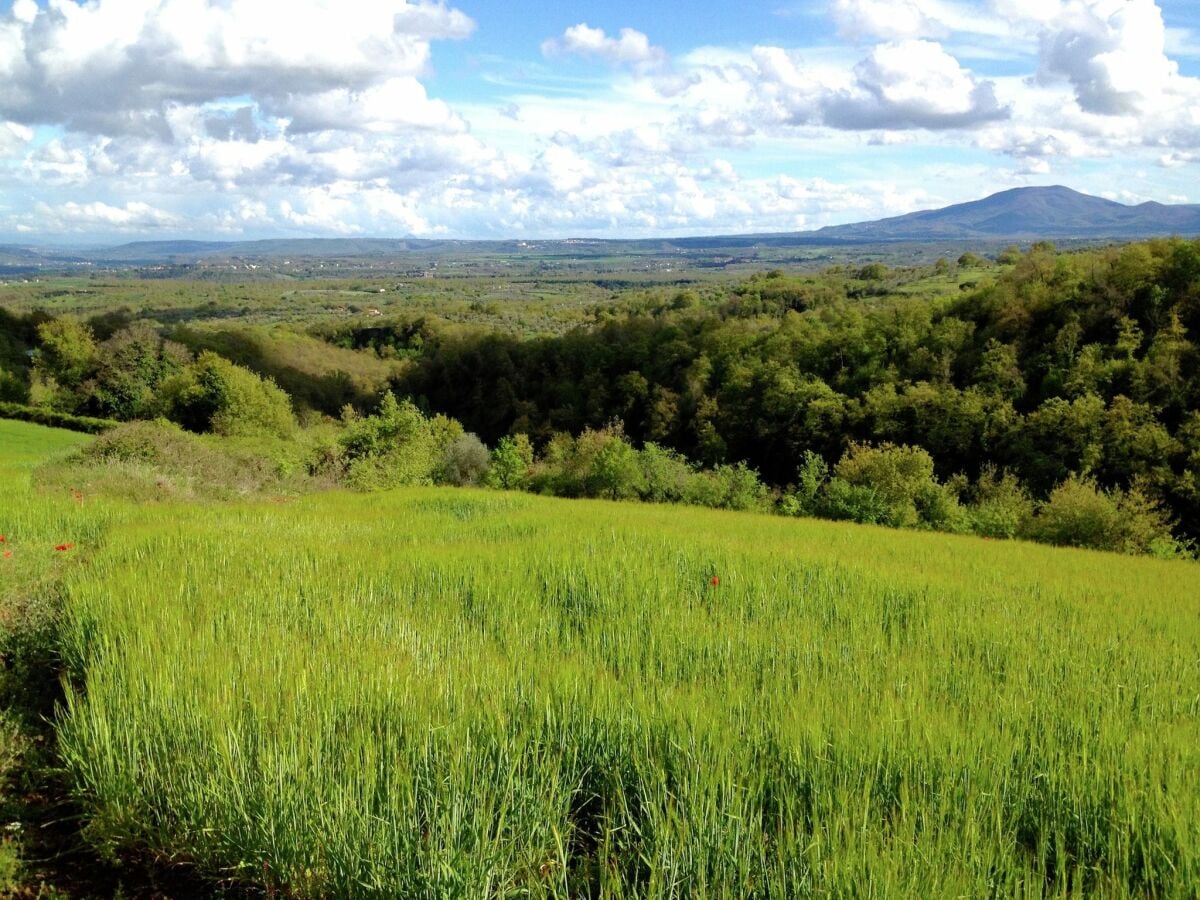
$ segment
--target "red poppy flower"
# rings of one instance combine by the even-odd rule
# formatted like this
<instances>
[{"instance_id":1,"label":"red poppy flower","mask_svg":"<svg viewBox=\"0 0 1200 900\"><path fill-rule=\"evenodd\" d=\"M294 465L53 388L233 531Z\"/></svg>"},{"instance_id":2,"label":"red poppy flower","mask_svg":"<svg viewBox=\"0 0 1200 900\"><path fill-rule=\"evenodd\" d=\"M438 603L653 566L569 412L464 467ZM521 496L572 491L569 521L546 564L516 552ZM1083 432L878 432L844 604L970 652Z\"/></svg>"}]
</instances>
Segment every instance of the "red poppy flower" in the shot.
<instances>
[{"instance_id":1,"label":"red poppy flower","mask_svg":"<svg viewBox=\"0 0 1200 900\"><path fill-rule=\"evenodd\" d=\"M7 540L5 535L0 535L0 544L6 543L6 539Z\"/></svg>"},{"instance_id":2,"label":"red poppy flower","mask_svg":"<svg viewBox=\"0 0 1200 900\"><path fill-rule=\"evenodd\" d=\"M74 543L66 542L67 543L62 543L55 546L55 550L61 552L70 550L74 548Z\"/></svg>"},{"instance_id":3,"label":"red poppy flower","mask_svg":"<svg viewBox=\"0 0 1200 900\"><path fill-rule=\"evenodd\" d=\"M710 584L714 587L719 586L720 581L718 576L713 575L710 580Z\"/></svg>"},{"instance_id":4,"label":"red poppy flower","mask_svg":"<svg viewBox=\"0 0 1200 900\"><path fill-rule=\"evenodd\" d=\"M6 558L11 558L13 555L13 551L9 550L5 550L3 553L3 557Z\"/></svg>"}]
</instances>

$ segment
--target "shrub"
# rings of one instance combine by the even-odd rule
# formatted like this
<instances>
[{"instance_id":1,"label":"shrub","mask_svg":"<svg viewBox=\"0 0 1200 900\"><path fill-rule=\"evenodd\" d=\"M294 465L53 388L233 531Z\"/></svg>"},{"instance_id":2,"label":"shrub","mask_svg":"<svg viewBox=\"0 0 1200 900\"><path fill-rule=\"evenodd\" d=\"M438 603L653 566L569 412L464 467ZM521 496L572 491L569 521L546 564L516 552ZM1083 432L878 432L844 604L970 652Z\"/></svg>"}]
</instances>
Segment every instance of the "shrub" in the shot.
<instances>
[{"instance_id":1,"label":"shrub","mask_svg":"<svg viewBox=\"0 0 1200 900\"><path fill-rule=\"evenodd\" d=\"M541 492L564 496L586 496L619 499L635 497L642 491L643 481L638 454L625 438L620 425L611 425L601 429L585 429L576 439L565 433L556 434L548 443L542 460L536 470L533 486Z\"/></svg>"},{"instance_id":2,"label":"shrub","mask_svg":"<svg viewBox=\"0 0 1200 900\"><path fill-rule=\"evenodd\" d=\"M19 404L27 404L30 396L30 386L28 380L17 373L11 372L0 366L0 402L7 402Z\"/></svg>"},{"instance_id":3,"label":"shrub","mask_svg":"<svg viewBox=\"0 0 1200 900\"><path fill-rule=\"evenodd\" d=\"M489 486L504 489L522 489L528 486L534 462L533 449L528 437L523 434L502 437L491 453L485 481Z\"/></svg>"},{"instance_id":4,"label":"shrub","mask_svg":"<svg viewBox=\"0 0 1200 900\"><path fill-rule=\"evenodd\" d=\"M212 432L228 436L240 435L269 434L285 437L295 432L296 422L288 396L272 382L234 364L207 350L182 372L164 383L162 404L166 416L189 430L197 432Z\"/></svg>"},{"instance_id":5,"label":"shrub","mask_svg":"<svg viewBox=\"0 0 1200 900\"><path fill-rule=\"evenodd\" d=\"M878 522L897 527L926 527L941 530L961 530L966 524L954 493L935 480L932 457L923 448L886 444L876 447L855 443L843 456L835 468L836 477L850 486L872 489L887 508ZM862 502L866 496L847 492L839 487L838 505L857 496L855 503ZM872 516L877 512L876 500L871 500L864 509Z\"/></svg>"},{"instance_id":6,"label":"shrub","mask_svg":"<svg viewBox=\"0 0 1200 900\"><path fill-rule=\"evenodd\" d=\"M690 463L678 453L653 443L647 443L639 454L638 460L641 471L641 495L644 500L658 503L683 501L687 493L689 481L694 477L694 470Z\"/></svg>"},{"instance_id":7,"label":"shrub","mask_svg":"<svg viewBox=\"0 0 1200 900\"><path fill-rule=\"evenodd\" d=\"M780 503L780 512L787 516L819 515L821 493L827 484L829 475L829 466L820 455L810 450L805 450L798 472L797 485L785 494Z\"/></svg>"},{"instance_id":8,"label":"shrub","mask_svg":"<svg viewBox=\"0 0 1200 900\"><path fill-rule=\"evenodd\" d=\"M119 424L76 452L72 458L43 467L38 473L38 483L78 488L88 493L115 495L141 502L170 499L226 499L256 494L309 490L321 484L296 473L306 448L295 441L273 438L233 439L193 434L170 422L163 420Z\"/></svg>"},{"instance_id":9,"label":"shrub","mask_svg":"<svg viewBox=\"0 0 1200 900\"><path fill-rule=\"evenodd\" d=\"M887 500L879 491L868 485L852 484L840 478L835 477L829 481L822 494L821 501L817 511L821 517L837 520L846 520L864 524L886 524L892 511L891 507Z\"/></svg>"},{"instance_id":10,"label":"shrub","mask_svg":"<svg viewBox=\"0 0 1200 900\"><path fill-rule=\"evenodd\" d=\"M433 425L410 400L400 402L388 391L375 415L349 420L339 442L347 479L354 487L366 490L406 485L431 483L445 448L434 431ZM445 431L452 420L445 420L441 429Z\"/></svg>"},{"instance_id":11,"label":"shrub","mask_svg":"<svg viewBox=\"0 0 1200 900\"><path fill-rule=\"evenodd\" d=\"M1029 527L1029 537L1048 543L1129 553L1147 553L1167 557L1188 555L1187 548L1172 537L1170 519L1157 502L1137 483L1126 492L1116 489L1104 492L1090 479L1072 475L1052 492Z\"/></svg>"},{"instance_id":12,"label":"shrub","mask_svg":"<svg viewBox=\"0 0 1200 900\"><path fill-rule=\"evenodd\" d=\"M974 497L969 512L971 530L980 535L995 538L1013 538L1027 531L1034 509L1033 501L1015 475L1008 472L998 473L993 467L984 471L974 489Z\"/></svg>"},{"instance_id":13,"label":"shrub","mask_svg":"<svg viewBox=\"0 0 1200 900\"><path fill-rule=\"evenodd\" d=\"M1073 475L1056 487L1040 508L1037 516L1030 526L1029 536L1037 540L1052 544L1114 551L1122 549L1124 527L1119 503L1113 496L1100 490L1093 480Z\"/></svg>"},{"instance_id":14,"label":"shrub","mask_svg":"<svg viewBox=\"0 0 1200 900\"><path fill-rule=\"evenodd\" d=\"M0 418L7 418L75 431L83 433L96 434L101 433L118 425L117 421L79 416L44 408L0 401Z\"/></svg>"},{"instance_id":15,"label":"shrub","mask_svg":"<svg viewBox=\"0 0 1200 900\"><path fill-rule=\"evenodd\" d=\"M588 493L593 496L599 496L614 500L631 498L637 495L642 485L642 475L638 460L638 453L621 435L609 434L591 457L591 464L587 479Z\"/></svg>"},{"instance_id":16,"label":"shrub","mask_svg":"<svg viewBox=\"0 0 1200 900\"><path fill-rule=\"evenodd\" d=\"M489 467L489 451L485 444L473 433L464 433L453 440L444 450L438 468L436 481L457 486L480 484L485 478Z\"/></svg>"}]
</instances>

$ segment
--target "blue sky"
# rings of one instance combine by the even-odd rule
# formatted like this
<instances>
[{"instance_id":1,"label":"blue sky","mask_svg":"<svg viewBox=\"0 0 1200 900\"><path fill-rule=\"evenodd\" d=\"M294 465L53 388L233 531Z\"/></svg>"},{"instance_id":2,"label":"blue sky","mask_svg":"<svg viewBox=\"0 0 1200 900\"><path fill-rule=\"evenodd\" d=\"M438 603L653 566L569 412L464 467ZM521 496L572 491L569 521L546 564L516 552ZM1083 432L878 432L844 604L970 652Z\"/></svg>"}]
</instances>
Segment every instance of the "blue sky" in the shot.
<instances>
[{"instance_id":1,"label":"blue sky","mask_svg":"<svg viewBox=\"0 0 1200 900\"><path fill-rule=\"evenodd\" d=\"M487 237L639 236L800 230L959 202L1020 185L1059 183L1126 202L1200 202L1200 4L1187 0L783 0L731 8L704 0L686 6L651 2L407 2L403 0L55 0L0 0L0 241L96 242L139 238L376 235Z\"/></svg>"}]
</instances>

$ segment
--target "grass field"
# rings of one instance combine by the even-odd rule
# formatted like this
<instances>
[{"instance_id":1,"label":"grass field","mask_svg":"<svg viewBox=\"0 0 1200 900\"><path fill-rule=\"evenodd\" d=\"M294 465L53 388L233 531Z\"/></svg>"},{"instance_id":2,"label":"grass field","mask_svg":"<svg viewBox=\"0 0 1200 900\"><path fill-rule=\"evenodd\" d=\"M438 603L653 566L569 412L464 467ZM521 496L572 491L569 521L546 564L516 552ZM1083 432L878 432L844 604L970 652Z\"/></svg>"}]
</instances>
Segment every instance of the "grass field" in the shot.
<instances>
[{"instance_id":1,"label":"grass field","mask_svg":"<svg viewBox=\"0 0 1200 900\"><path fill-rule=\"evenodd\" d=\"M284 502L110 508L101 525L75 518L83 562L60 573L65 605L61 647L73 686L59 724L61 753L90 818L88 837L112 851L150 851L240 883L256 883L306 896L899 896L1192 895L1200 877L1200 622L1196 566L1025 545L669 507L636 506L444 489L416 489L367 496L333 493Z\"/></svg>"},{"instance_id":2,"label":"grass field","mask_svg":"<svg viewBox=\"0 0 1200 900\"><path fill-rule=\"evenodd\" d=\"M1200 866L1200 566L1028 545L674 507L626 505L452 489L412 489L376 495L322 494L285 502L130 503L30 490L30 467L87 439L23 423L0 422L0 529L15 557L0 560L7 622L50 600L62 611L52 632L70 682L58 723L59 751L86 817L85 836L103 851L188 863L231 885L258 885L302 896L1124 896L1193 897ZM18 758L21 733L7 726L0 750ZM16 863L7 843L0 847L0 882Z\"/></svg>"}]
</instances>

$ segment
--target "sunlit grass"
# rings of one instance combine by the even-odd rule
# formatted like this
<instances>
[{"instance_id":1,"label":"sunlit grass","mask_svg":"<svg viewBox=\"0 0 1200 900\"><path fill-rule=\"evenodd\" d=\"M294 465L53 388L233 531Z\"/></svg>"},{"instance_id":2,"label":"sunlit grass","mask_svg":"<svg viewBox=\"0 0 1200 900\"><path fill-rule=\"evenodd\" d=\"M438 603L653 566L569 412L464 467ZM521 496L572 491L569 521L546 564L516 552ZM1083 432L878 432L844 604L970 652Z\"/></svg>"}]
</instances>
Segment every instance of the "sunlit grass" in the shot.
<instances>
[{"instance_id":1,"label":"sunlit grass","mask_svg":"<svg viewBox=\"0 0 1200 900\"><path fill-rule=\"evenodd\" d=\"M1200 878L1200 611L1196 566L979 540L689 509L551 500L520 495L429 489L366 497L332 493L287 504L164 506L112 528L87 567L67 576L64 651L76 687L60 727L64 757L92 814L91 837L112 847L144 847L222 873L318 896L713 895L1035 896L1088 892L1186 897Z\"/></svg>"}]
</instances>

